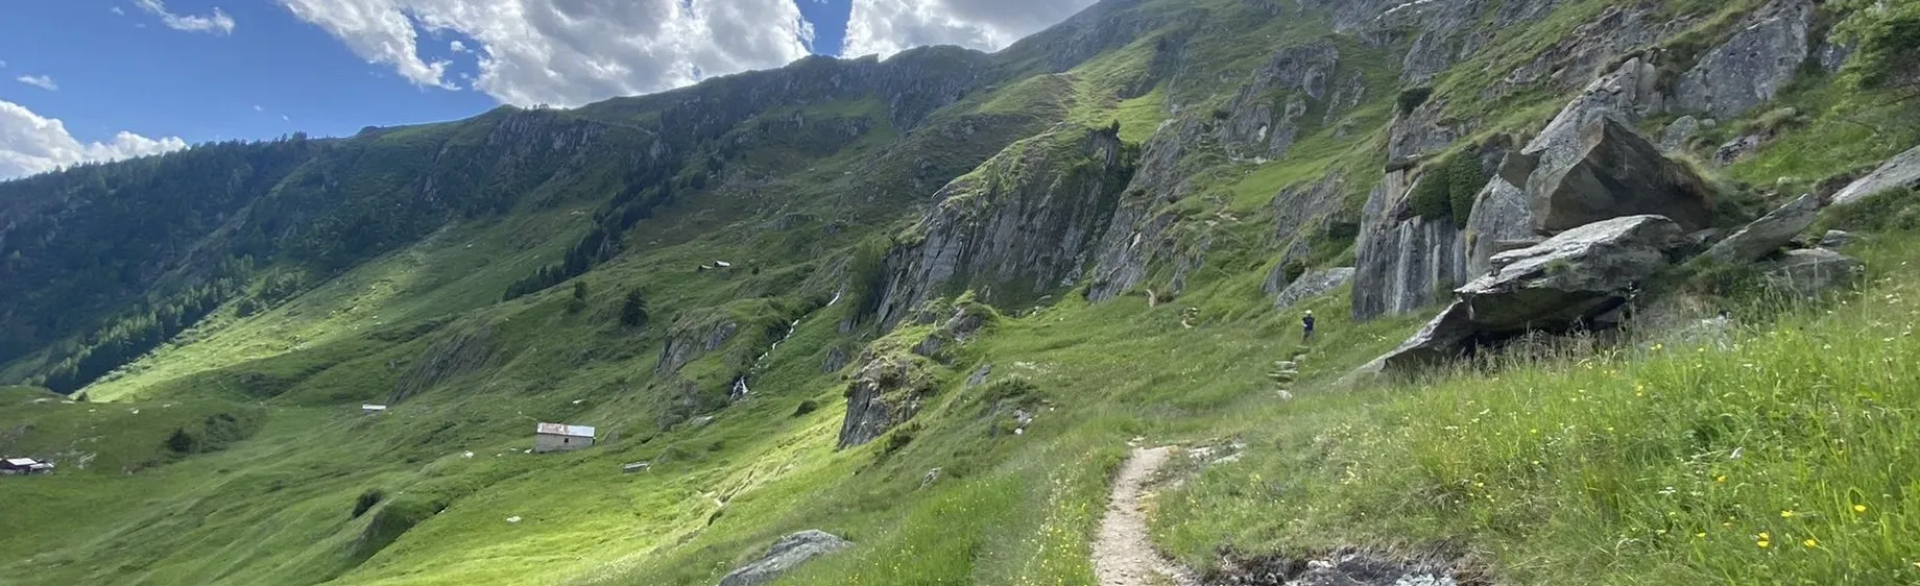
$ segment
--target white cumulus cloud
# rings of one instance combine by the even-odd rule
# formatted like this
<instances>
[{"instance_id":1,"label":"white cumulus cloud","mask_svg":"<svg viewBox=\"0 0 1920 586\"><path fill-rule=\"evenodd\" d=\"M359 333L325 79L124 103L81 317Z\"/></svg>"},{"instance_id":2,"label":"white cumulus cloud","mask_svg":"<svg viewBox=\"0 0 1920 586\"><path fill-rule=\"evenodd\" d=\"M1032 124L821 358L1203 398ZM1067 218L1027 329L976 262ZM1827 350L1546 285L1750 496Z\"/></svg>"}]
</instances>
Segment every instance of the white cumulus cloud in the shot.
<instances>
[{"instance_id":1,"label":"white cumulus cloud","mask_svg":"<svg viewBox=\"0 0 1920 586\"><path fill-rule=\"evenodd\" d=\"M83 143L75 139L58 119L45 118L20 105L0 99L0 180L30 175L86 162L107 161L162 153L185 148L187 143L177 137L154 139L124 131L117 133L112 141Z\"/></svg>"},{"instance_id":2,"label":"white cumulus cloud","mask_svg":"<svg viewBox=\"0 0 1920 586\"><path fill-rule=\"evenodd\" d=\"M1023 37L1060 22L1092 4L1095 0L852 0L851 12L841 55L850 57L871 54L890 55L910 47L930 45L956 45L983 50L997 50Z\"/></svg>"},{"instance_id":3,"label":"white cumulus cloud","mask_svg":"<svg viewBox=\"0 0 1920 586\"><path fill-rule=\"evenodd\" d=\"M134 0L135 5L149 13L159 17L167 27L177 30L191 32L206 32L216 34L230 34L236 26L235 21L216 6L210 15L202 16L176 14L168 11L162 0Z\"/></svg>"},{"instance_id":4,"label":"white cumulus cloud","mask_svg":"<svg viewBox=\"0 0 1920 586\"><path fill-rule=\"evenodd\" d=\"M23 75L16 78L17 81L49 91L58 91L58 84L49 76L45 75Z\"/></svg>"},{"instance_id":5,"label":"white cumulus cloud","mask_svg":"<svg viewBox=\"0 0 1920 586\"><path fill-rule=\"evenodd\" d=\"M792 0L278 0L296 16L332 34L363 60L387 66L419 86L453 89L446 61L421 57L419 37L442 31L458 32L472 42L448 46L457 54L470 50L478 72L470 85L503 102L520 105L545 104L573 106L610 97L650 93L690 84L704 77L781 66L806 55L813 31Z\"/></svg>"}]
</instances>

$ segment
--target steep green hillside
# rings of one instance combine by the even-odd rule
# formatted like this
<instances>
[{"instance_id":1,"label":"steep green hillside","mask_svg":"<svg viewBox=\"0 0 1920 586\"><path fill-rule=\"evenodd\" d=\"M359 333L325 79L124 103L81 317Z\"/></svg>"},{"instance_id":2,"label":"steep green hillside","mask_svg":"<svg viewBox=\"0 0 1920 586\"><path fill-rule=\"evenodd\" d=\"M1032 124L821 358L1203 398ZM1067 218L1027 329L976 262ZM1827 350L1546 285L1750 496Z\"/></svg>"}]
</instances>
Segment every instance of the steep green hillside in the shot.
<instances>
[{"instance_id":1,"label":"steep green hillside","mask_svg":"<svg viewBox=\"0 0 1920 586\"><path fill-rule=\"evenodd\" d=\"M1097 584L1094 551L1112 480L1133 447L1184 446L1154 482L1148 526L1156 546L1212 583L1276 584L1344 551L1398 564L1433 563L1486 583L1909 583L1920 579L1914 416L1911 261L1920 214L1909 180L1822 213L1818 227L1852 230L1869 278L1856 291L1782 297L1756 269L1687 265L1653 288L1683 308L1620 341L1540 342L1412 378L1353 379L1347 375L1401 343L1497 250L1532 235L1509 202L1530 142L1554 143L1556 118L1604 117L1636 128L1712 186L1715 226L1727 233L1805 191L1829 196L1920 141L1915 2L1499 0L1112 0L995 54L933 46L878 60L816 59L566 111L504 108L458 123L367 129L352 137L223 144L0 183L0 383L0 422L0 455L56 460L56 475L0 478L0 584L713 584L787 534L818 528L855 543L790 571L778 584ZM538 421L596 426L596 446L571 453L531 454ZM1719 344L1698 344L1683 327L1726 307L1741 324ZM1302 342L1299 318L1317 315L1317 338Z\"/></svg>"}]
</instances>

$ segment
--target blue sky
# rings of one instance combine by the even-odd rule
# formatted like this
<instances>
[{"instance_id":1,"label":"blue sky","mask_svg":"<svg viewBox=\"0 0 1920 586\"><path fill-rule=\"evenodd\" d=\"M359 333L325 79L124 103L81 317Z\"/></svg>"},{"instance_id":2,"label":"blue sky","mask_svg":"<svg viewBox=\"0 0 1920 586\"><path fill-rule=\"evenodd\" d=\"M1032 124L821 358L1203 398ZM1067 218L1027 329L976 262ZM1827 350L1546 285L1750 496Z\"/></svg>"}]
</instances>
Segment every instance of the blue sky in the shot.
<instances>
[{"instance_id":1,"label":"blue sky","mask_svg":"<svg viewBox=\"0 0 1920 586\"><path fill-rule=\"evenodd\" d=\"M991 50L1062 19L1093 0L8 0L0 5L0 180L73 163L161 152L182 144L227 139L265 139L296 131L325 136L350 134L365 126L407 124L465 118L502 104L574 106L610 97L654 92L695 82L702 77L782 65L806 54L887 54L919 44L955 44Z\"/></svg>"}]
</instances>

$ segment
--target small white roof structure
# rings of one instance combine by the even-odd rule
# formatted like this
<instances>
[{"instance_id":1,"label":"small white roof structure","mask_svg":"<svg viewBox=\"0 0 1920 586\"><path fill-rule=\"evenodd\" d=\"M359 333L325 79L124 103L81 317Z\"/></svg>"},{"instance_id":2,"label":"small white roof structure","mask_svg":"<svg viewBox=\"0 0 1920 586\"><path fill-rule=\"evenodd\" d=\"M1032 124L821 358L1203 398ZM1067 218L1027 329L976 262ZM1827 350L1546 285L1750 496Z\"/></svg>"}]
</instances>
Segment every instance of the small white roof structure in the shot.
<instances>
[{"instance_id":1,"label":"small white roof structure","mask_svg":"<svg viewBox=\"0 0 1920 586\"><path fill-rule=\"evenodd\" d=\"M387 405L364 404L360 407L364 411L384 411L388 409Z\"/></svg>"},{"instance_id":2,"label":"small white roof structure","mask_svg":"<svg viewBox=\"0 0 1920 586\"><path fill-rule=\"evenodd\" d=\"M4 460L5 464L22 468L40 464L40 462L32 458L10 458Z\"/></svg>"},{"instance_id":3,"label":"small white roof structure","mask_svg":"<svg viewBox=\"0 0 1920 586\"><path fill-rule=\"evenodd\" d=\"M714 266L721 268L731 268L732 264L725 261L721 261L715 260Z\"/></svg>"},{"instance_id":4,"label":"small white roof structure","mask_svg":"<svg viewBox=\"0 0 1920 586\"><path fill-rule=\"evenodd\" d=\"M595 427L550 423L539 423L536 433L543 435L555 435L571 437L595 438Z\"/></svg>"}]
</instances>

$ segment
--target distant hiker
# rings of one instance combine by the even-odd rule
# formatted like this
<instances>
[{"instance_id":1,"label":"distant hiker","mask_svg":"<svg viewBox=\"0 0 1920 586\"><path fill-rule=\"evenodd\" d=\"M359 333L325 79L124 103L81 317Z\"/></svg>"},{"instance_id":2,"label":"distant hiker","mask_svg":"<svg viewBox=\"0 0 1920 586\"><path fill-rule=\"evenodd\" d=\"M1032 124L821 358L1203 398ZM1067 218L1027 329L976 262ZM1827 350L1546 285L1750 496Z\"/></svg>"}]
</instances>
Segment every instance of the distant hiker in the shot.
<instances>
[{"instance_id":1,"label":"distant hiker","mask_svg":"<svg viewBox=\"0 0 1920 586\"><path fill-rule=\"evenodd\" d=\"M1315 319L1311 310L1307 310L1302 318L1303 330L1303 343L1310 343L1314 333Z\"/></svg>"}]
</instances>

